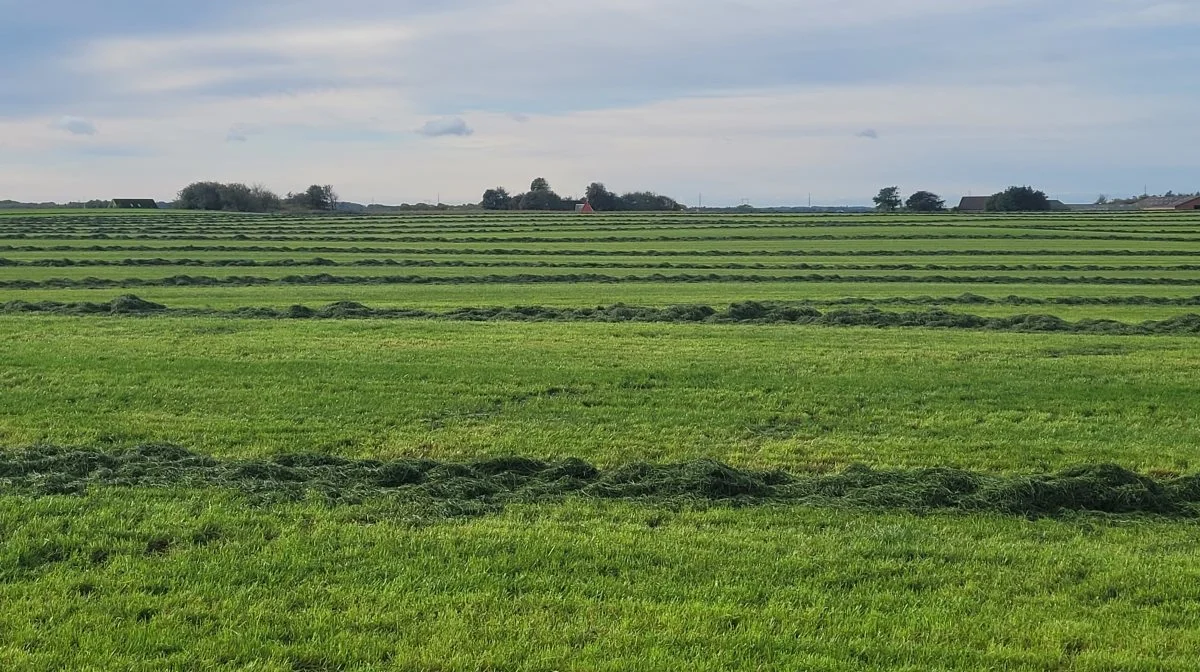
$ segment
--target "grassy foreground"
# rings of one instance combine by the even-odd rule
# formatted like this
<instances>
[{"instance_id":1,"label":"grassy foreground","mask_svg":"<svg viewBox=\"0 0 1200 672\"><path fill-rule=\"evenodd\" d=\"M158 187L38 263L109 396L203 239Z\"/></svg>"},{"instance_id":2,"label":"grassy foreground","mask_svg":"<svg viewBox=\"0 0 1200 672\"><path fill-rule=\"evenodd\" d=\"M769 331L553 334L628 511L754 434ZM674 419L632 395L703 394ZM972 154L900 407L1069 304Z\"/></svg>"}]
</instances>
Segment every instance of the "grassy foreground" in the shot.
<instances>
[{"instance_id":1,"label":"grassy foreground","mask_svg":"<svg viewBox=\"0 0 1200 672\"><path fill-rule=\"evenodd\" d=\"M585 502L511 507L498 516L414 526L383 503L332 509L314 501L258 508L222 491L97 491L87 497L0 498L0 529L5 533L0 581L0 655L8 669L515 670L715 670L794 669L817 670L1191 670L1200 641L1200 572L1194 558L1195 524L1095 519L1030 521L990 516L872 514L793 507L696 510Z\"/></svg>"}]
</instances>

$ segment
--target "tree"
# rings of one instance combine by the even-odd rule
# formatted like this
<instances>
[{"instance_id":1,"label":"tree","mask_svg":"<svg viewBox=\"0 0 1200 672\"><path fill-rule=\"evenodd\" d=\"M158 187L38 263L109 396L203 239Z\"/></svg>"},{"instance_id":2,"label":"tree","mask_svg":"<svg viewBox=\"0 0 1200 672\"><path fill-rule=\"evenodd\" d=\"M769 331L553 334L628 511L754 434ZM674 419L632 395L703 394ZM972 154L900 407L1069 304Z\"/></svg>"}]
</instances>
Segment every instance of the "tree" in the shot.
<instances>
[{"instance_id":1,"label":"tree","mask_svg":"<svg viewBox=\"0 0 1200 672\"><path fill-rule=\"evenodd\" d=\"M222 185L215 182L196 182L185 187L178 193L176 207L180 209L193 210L205 210L214 211L221 210L223 206L221 191Z\"/></svg>"},{"instance_id":2,"label":"tree","mask_svg":"<svg viewBox=\"0 0 1200 672\"><path fill-rule=\"evenodd\" d=\"M484 192L481 203L482 207L486 210L502 210L509 209L512 198L506 190L502 187L497 187Z\"/></svg>"},{"instance_id":3,"label":"tree","mask_svg":"<svg viewBox=\"0 0 1200 672\"><path fill-rule=\"evenodd\" d=\"M594 182L587 187L585 194L588 202L597 212L614 211L621 209L621 199L614 193L609 191L603 183Z\"/></svg>"},{"instance_id":4,"label":"tree","mask_svg":"<svg viewBox=\"0 0 1200 672\"><path fill-rule=\"evenodd\" d=\"M899 194L899 186L893 186L881 189L878 195L873 199L876 205L877 210L884 212L895 212L902 205L902 200Z\"/></svg>"},{"instance_id":5,"label":"tree","mask_svg":"<svg viewBox=\"0 0 1200 672\"><path fill-rule=\"evenodd\" d=\"M221 210L236 212L254 212L254 203L250 188L244 184L238 183L220 184L218 190L221 202Z\"/></svg>"},{"instance_id":6,"label":"tree","mask_svg":"<svg viewBox=\"0 0 1200 672\"><path fill-rule=\"evenodd\" d=\"M335 210L338 198L338 196L331 185L319 185L313 184L301 196L303 197L298 200L306 207L313 210Z\"/></svg>"},{"instance_id":7,"label":"tree","mask_svg":"<svg viewBox=\"0 0 1200 672\"><path fill-rule=\"evenodd\" d=\"M945 202L938 195L928 191L917 191L909 197L905 203L905 206L908 210L916 212L940 212L945 210Z\"/></svg>"},{"instance_id":8,"label":"tree","mask_svg":"<svg viewBox=\"0 0 1200 672\"><path fill-rule=\"evenodd\" d=\"M1028 212L1047 211L1051 210L1051 206L1045 193L1034 189L1028 186L1012 186L1002 192L993 195L988 199L985 210L991 212Z\"/></svg>"},{"instance_id":9,"label":"tree","mask_svg":"<svg viewBox=\"0 0 1200 672\"><path fill-rule=\"evenodd\" d=\"M263 185L248 186L240 183L197 182L189 185L179 192L175 207L179 209L242 212L273 212L282 208L282 200Z\"/></svg>"},{"instance_id":10,"label":"tree","mask_svg":"<svg viewBox=\"0 0 1200 672\"><path fill-rule=\"evenodd\" d=\"M1105 194L1100 194L1093 203L1096 205L1107 205L1109 202L1109 197Z\"/></svg>"},{"instance_id":11,"label":"tree","mask_svg":"<svg viewBox=\"0 0 1200 672\"><path fill-rule=\"evenodd\" d=\"M282 200L277 194L261 184L255 184L250 187L250 197L254 212L273 212L282 209Z\"/></svg>"},{"instance_id":12,"label":"tree","mask_svg":"<svg viewBox=\"0 0 1200 672\"><path fill-rule=\"evenodd\" d=\"M530 186L530 192L546 192L551 191L549 183L545 178L540 177L533 180Z\"/></svg>"},{"instance_id":13,"label":"tree","mask_svg":"<svg viewBox=\"0 0 1200 672\"><path fill-rule=\"evenodd\" d=\"M564 209L564 202L562 198L554 192L548 189L533 189L522 197L519 207L520 210L547 211L560 210Z\"/></svg>"}]
</instances>

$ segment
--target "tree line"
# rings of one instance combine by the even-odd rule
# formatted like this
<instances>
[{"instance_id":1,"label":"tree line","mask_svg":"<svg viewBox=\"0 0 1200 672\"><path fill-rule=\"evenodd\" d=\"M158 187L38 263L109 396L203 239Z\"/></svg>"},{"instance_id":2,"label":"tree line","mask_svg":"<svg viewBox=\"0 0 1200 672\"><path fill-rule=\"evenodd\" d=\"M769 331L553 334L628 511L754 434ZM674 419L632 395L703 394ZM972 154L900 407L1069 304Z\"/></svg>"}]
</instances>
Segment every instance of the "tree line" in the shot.
<instances>
[{"instance_id":1,"label":"tree line","mask_svg":"<svg viewBox=\"0 0 1200 672\"><path fill-rule=\"evenodd\" d=\"M176 209L255 213L272 212L285 210L328 211L336 210L339 196L331 185L312 185L302 192L290 192L282 198L262 185L247 185L239 183L196 182L181 189L173 205Z\"/></svg>"},{"instance_id":2,"label":"tree line","mask_svg":"<svg viewBox=\"0 0 1200 672\"><path fill-rule=\"evenodd\" d=\"M586 188L584 200L572 197L563 197L554 192L546 178L539 177L533 180L527 192L512 194L503 187L496 187L485 191L480 204L486 210L561 211L572 211L585 200L597 212L634 211L680 211L685 207L672 198L648 191L630 192L620 195L608 190L603 183L594 182Z\"/></svg>"},{"instance_id":3,"label":"tree line","mask_svg":"<svg viewBox=\"0 0 1200 672\"><path fill-rule=\"evenodd\" d=\"M1028 186L1013 186L988 197L984 211L993 212L1030 212L1049 211L1053 209L1050 200L1044 192ZM876 209L882 212L894 212L901 211L929 213L946 211L945 202L938 195L928 191L917 191L906 200L901 199L899 186L884 187L873 200L876 205Z\"/></svg>"},{"instance_id":4,"label":"tree line","mask_svg":"<svg viewBox=\"0 0 1200 672\"><path fill-rule=\"evenodd\" d=\"M918 191L914 193L906 200L902 200L898 186L884 187L873 200L876 205L876 209L882 212L897 212L903 206L905 210L915 212L940 212L946 210L944 201L938 195L928 191Z\"/></svg>"}]
</instances>

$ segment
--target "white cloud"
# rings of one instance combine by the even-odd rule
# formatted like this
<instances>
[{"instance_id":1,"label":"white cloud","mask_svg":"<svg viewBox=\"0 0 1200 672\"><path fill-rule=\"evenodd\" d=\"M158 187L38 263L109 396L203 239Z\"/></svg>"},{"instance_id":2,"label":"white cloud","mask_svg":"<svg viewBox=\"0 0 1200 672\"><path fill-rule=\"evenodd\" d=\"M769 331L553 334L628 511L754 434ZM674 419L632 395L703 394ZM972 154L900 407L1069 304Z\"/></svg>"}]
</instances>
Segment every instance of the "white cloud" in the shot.
<instances>
[{"instance_id":1,"label":"white cloud","mask_svg":"<svg viewBox=\"0 0 1200 672\"><path fill-rule=\"evenodd\" d=\"M404 43L413 37L413 31L402 25L383 23L269 29L263 31L212 33L165 37L126 37L98 40L84 46L81 53L69 60L69 65L77 71L98 77L117 76L131 91L141 93L160 93L274 78L337 76L364 76L389 72L389 62Z\"/></svg>"},{"instance_id":2,"label":"white cloud","mask_svg":"<svg viewBox=\"0 0 1200 672\"><path fill-rule=\"evenodd\" d=\"M85 135L89 136L94 135L98 132L96 125L91 121L83 118L71 116L64 116L53 122L52 127L59 130L65 131L74 135Z\"/></svg>"},{"instance_id":3,"label":"white cloud","mask_svg":"<svg viewBox=\"0 0 1200 672\"><path fill-rule=\"evenodd\" d=\"M474 132L461 117L446 117L439 119L431 120L425 123L417 132L427 137L432 137L455 136L463 137L472 135Z\"/></svg>"}]
</instances>

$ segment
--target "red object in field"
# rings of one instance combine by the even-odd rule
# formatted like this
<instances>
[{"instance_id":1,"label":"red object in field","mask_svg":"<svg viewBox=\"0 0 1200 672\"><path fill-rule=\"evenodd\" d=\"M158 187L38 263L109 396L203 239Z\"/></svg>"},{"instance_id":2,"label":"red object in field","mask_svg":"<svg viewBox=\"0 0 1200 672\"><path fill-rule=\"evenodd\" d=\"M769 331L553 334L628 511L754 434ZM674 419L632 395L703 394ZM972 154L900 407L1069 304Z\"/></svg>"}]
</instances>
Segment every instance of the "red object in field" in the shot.
<instances>
[{"instance_id":1,"label":"red object in field","mask_svg":"<svg viewBox=\"0 0 1200 672\"><path fill-rule=\"evenodd\" d=\"M596 212L592 207L588 201L584 201L584 203L576 206L576 213L589 214Z\"/></svg>"}]
</instances>

